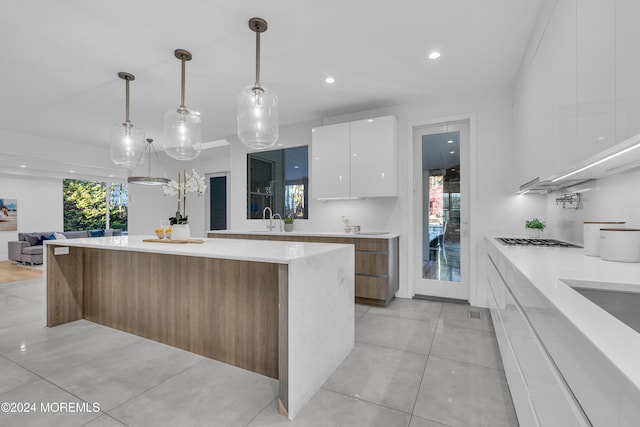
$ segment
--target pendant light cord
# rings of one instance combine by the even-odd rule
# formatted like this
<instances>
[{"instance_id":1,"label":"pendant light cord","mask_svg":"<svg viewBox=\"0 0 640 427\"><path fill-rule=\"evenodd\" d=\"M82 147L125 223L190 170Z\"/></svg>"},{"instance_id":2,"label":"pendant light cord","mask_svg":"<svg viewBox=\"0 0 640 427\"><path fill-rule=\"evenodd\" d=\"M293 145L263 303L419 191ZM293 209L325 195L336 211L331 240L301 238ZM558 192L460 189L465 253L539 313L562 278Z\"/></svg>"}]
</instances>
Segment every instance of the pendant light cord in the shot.
<instances>
[{"instance_id":1,"label":"pendant light cord","mask_svg":"<svg viewBox=\"0 0 640 427\"><path fill-rule=\"evenodd\" d=\"M181 100L180 109L184 110L185 108L185 104L184 100L185 96L185 65L186 59L184 55L181 58Z\"/></svg>"},{"instance_id":2,"label":"pendant light cord","mask_svg":"<svg viewBox=\"0 0 640 427\"><path fill-rule=\"evenodd\" d=\"M130 127L130 105L129 107L130 101L130 89L129 91L130 78L125 78L125 84L126 90L125 88L126 94L125 96L126 100L126 116L125 125L127 128Z\"/></svg>"},{"instance_id":3,"label":"pendant light cord","mask_svg":"<svg viewBox=\"0 0 640 427\"><path fill-rule=\"evenodd\" d=\"M149 141L147 142L148 156L148 176L151 177L151 147L152 149L151 142ZM154 151L155 153L155 150Z\"/></svg>"},{"instance_id":4,"label":"pendant light cord","mask_svg":"<svg viewBox=\"0 0 640 427\"><path fill-rule=\"evenodd\" d=\"M166 173L162 165L161 160L154 146L152 145L153 139L148 138L147 140L148 162L149 162L148 169L148 177L151 177L151 152L153 149L153 153L159 165L164 177L167 178Z\"/></svg>"},{"instance_id":5,"label":"pendant light cord","mask_svg":"<svg viewBox=\"0 0 640 427\"><path fill-rule=\"evenodd\" d=\"M256 79L255 86L256 88L260 88L260 31L256 31Z\"/></svg>"}]
</instances>

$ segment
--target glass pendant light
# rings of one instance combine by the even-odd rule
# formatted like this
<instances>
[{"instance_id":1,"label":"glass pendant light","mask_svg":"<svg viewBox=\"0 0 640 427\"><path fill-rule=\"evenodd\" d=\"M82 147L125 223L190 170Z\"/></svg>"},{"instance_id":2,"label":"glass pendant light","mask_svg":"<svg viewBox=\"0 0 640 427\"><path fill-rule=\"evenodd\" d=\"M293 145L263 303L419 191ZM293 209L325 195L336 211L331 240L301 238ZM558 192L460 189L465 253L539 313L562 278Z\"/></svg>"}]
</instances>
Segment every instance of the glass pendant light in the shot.
<instances>
[{"instance_id":1,"label":"glass pendant light","mask_svg":"<svg viewBox=\"0 0 640 427\"><path fill-rule=\"evenodd\" d=\"M272 147L278 139L279 135L278 108L278 97L269 89L260 84L260 33L267 31L267 22L260 18L251 18L249 22L249 28L256 33L256 77L255 84L245 87L238 96L237 111L238 135L240 141L248 147L254 149L262 149Z\"/></svg>"},{"instance_id":2,"label":"glass pendant light","mask_svg":"<svg viewBox=\"0 0 640 427\"><path fill-rule=\"evenodd\" d=\"M129 83L135 79L135 75L125 72L119 72L118 76L126 82L126 117L124 123L117 123L112 126L110 132L110 139L111 145L110 150L111 160L117 165L128 169L132 169L142 163L145 147L145 131L138 129L134 129L134 125L129 118Z\"/></svg>"},{"instance_id":3,"label":"glass pendant light","mask_svg":"<svg viewBox=\"0 0 640 427\"><path fill-rule=\"evenodd\" d=\"M148 186L163 185L169 183L170 181L166 176L166 173L163 173L166 177L151 177L151 151L153 150L154 155L160 166L162 168L161 162L155 149L152 145L153 139L148 138L150 139L146 139L146 146L148 157L148 176L133 176L128 178L128 183L133 184L150 185Z\"/></svg>"},{"instance_id":4,"label":"glass pendant light","mask_svg":"<svg viewBox=\"0 0 640 427\"><path fill-rule=\"evenodd\" d=\"M191 53L183 49L177 49L174 54L181 62L181 103L177 110L171 109L165 114L164 121L164 131L163 148L167 155L178 160L193 160L199 156L201 149L201 121L200 114L196 111L187 108L184 103L185 93L185 62L192 59Z\"/></svg>"}]
</instances>

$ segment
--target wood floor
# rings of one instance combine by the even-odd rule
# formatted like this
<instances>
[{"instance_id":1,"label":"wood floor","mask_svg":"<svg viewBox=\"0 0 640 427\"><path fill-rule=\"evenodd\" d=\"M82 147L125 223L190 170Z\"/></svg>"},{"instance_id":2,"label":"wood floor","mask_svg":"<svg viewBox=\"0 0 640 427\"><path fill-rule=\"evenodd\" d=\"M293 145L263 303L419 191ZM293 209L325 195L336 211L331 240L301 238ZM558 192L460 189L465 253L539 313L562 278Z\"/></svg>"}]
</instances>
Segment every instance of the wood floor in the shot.
<instances>
[{"instance_id":1,"label":"wood floor","mask_svg":"<svg viewBox=\"0 0 640 427\"><path fill-rule=\"evenodd\" d=\"M42 267L30 267L15 265L11 261L0 261L0 284L18 281L41 278L43 274Z\"/></svg>"}]
</instances>

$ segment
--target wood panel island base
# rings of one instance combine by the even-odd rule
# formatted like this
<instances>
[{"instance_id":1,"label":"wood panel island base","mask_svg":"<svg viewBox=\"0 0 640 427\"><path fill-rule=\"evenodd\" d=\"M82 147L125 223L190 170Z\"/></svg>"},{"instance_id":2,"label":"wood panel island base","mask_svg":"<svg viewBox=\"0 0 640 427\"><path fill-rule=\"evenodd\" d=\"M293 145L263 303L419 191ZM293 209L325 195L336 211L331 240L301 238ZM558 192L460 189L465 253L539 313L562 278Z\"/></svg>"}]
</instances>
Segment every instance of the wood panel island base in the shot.
<instances>
[{"instance_id":1,"label":"wood panel island base","mask_svg":"<svg viewBox=\"0 0 640 427\"><path fill-rule=\"evenodd\" d=\"M47 325L51 327L77 320L84 319L173 346L277 379L279 383L279 409L292 420L354 347L354 251L352 246L321 244L209 239L198 245L156 245L144 242L142 236L125 236L46 242L45 269L47 289Z\"/></svg>"},{"instance_id":2,"label":"wood panel island base","mask_svg":"<svg viewBox=\"0 0 640 427\"><path fill-rule=\"evenodd\" d=\"M382 233L373 235L357 234L348 235L343 233L321 232L312 233L306 232L275 232L261 231L249 232L225 230L207 232L209 238L251 239L256 240L285 241L348 244L355 246L355 303L386 307L399 289L399 236L394 233Z\"/></svg>"}]
</instances>

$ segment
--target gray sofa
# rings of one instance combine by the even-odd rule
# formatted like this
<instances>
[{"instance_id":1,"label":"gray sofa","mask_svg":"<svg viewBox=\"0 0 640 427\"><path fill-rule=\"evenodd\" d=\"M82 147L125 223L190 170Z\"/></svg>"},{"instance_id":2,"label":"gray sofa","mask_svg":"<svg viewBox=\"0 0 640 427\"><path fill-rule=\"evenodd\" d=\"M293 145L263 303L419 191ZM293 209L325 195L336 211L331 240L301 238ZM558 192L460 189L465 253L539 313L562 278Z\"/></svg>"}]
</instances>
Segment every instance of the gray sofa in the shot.
<instances>
[{"instance_id":1,"label":"gray sofa","mask_svg":"<svg viewBox=\"0 0 640 427\"><path fill-rule=\"evenodd\" d=\"M56 235L62 235L67 239L98 237L118 236L122 234L121 230L110 230L99 230L59 232L45 232L23 233L18 233L18 240L8 242L8 258L15 263L30 264L43 264L43 240L54 240Z\"/></svg>"}]
</instances>

